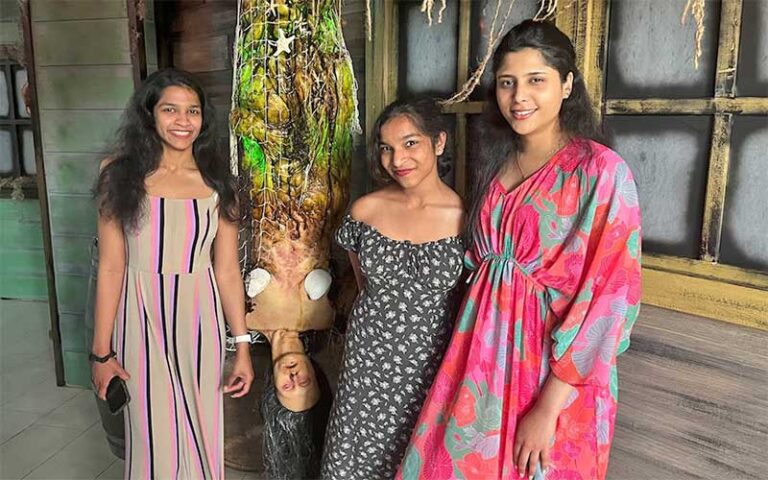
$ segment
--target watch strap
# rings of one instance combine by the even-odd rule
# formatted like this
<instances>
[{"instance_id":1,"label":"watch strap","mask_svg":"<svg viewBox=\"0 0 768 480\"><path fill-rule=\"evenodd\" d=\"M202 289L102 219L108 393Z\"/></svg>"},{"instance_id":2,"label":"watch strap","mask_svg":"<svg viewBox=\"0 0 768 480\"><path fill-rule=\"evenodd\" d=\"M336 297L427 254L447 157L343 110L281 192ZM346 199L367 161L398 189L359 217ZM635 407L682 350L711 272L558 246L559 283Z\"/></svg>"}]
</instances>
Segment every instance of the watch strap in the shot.
<instances>
[{"instance_id":1,"label":"watch strap","mask_svg":"<svg viewBox=\"0 0 768 480\"><path fill-rule=\"evenodd\" d=\"M116 352L115 352L111 350L107 355L103 356L98 356L93 353L89 353L88 359L91 363L95 362L100 363L105 363L110 359L116 357Z\"/></svg>"}]
</instances>

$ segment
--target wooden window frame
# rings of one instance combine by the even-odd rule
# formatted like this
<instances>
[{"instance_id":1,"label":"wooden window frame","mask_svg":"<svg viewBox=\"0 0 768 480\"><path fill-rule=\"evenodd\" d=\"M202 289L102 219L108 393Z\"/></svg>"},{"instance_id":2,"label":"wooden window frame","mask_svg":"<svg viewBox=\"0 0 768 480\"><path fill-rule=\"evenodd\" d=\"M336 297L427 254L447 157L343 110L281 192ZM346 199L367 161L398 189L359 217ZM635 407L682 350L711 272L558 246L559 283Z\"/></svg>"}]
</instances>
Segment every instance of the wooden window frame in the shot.
<instances>
[{"instance_id":1,"label":"wooden window frame","mask_svg":"<svg viewBox=\"0 0 768 480\"><path fill-rule=\"evenodd\" d=\"M11 173L2 176L2 178L18 179L24 198L31 199L37 199L38 195L36 178L38 173L28 174L23 172L23 131L27 129L33 133L33 139L36 134L32 115L25 117L20 116L17 111L17 102L15 86L15 71L27 69L20 60L9 53L15 50L14 45L3 45L0 51L0 70L6 74L7 84L7 93L9 104L9 114L7 118L0 118L0 129L9 131L11 135L11 150L13 169ZM12 196L10 187L4 187L0 192L0 198L8 198Z\"/></svg>"},{"instance_id":2,"label":"wooden window frame","mask_svg":"<svg viewBox=\"0 0 768 480\"><path fill-rule=\"evenodd\" d=\"M737 97L735 93L743 0L722 0L714 97L710 98L686 99L605 99L604 94L610 0L575 0L559 3L555 23L574 40L579 63L596 110L601 118L606 115L651 115L684 114L711 115L715 120L711 139L702 231L698 259L688 259L667 255L643 253L643 302L649 304L747 326L768 330L768 273L718 263L722 233L724 204L729 170L731 128L734 115L768 115L768 97ZM386 104L394 100L397 92L398 12L397 0L372 0L372 40L368 42L366 50L366 84L368 95L366 125L371 126ZM466 101L443 108L444 113L456 115L455 148L456 170L455 189L463 198L467 193L466 170L467 116L482 113L485 101ZM459 20L457 60L457 85L462 85L468 76L471 17L471 0L459 0Z\"/></svg>"}]
</instances>

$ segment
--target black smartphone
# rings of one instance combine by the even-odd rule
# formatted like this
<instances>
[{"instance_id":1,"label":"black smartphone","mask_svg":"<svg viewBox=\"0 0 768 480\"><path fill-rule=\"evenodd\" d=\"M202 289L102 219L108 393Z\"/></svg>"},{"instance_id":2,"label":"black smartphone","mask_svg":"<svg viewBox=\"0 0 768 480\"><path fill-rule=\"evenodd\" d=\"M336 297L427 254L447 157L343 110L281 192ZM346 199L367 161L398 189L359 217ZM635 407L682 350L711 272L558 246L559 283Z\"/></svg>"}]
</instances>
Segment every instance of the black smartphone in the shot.
<instances>
[{"instance_id":1,"label":"black smartphone","mask_svg":"<svg viewBox=\"0 0 768 480\"><path fill-rule=\"evenodd\" d=\"M107 388L106 395L107 404L111 414L116 415L120 413L129 401L129 396L127 388L124 381L120 377L116 376L111 379L111 380Z\"/></svg>"}]
</instances>

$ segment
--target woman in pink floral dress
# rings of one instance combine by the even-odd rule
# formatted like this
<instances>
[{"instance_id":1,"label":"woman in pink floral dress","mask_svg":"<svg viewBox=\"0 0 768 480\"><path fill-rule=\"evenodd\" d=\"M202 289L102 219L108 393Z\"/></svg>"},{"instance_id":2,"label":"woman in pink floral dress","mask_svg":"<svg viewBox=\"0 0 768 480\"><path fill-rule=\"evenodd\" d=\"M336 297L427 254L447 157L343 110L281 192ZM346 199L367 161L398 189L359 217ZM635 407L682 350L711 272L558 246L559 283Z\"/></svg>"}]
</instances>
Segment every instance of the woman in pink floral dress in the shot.
<instances>
[{"instance_id":1,"label":"woman in pink floral dress","mask_svg":"<svg viewBox=\"0 0 768 480\"><path fill-rule=\"evenodd\" d=\"M629 347L629 334L640 306L640 215L635 184L628 166L615 152L595 141L598 131L584 83L576 67L574 49L567 37L550 23L525 21L508 32L494 54L494 82L485 141L481 144L469 223L472 245L464 261L473 272L448 350L424 406L397 478L411 480L540 478L544 479L605 479L616 414L618 389L615 357Z\"/></svg>"}]
</instances>

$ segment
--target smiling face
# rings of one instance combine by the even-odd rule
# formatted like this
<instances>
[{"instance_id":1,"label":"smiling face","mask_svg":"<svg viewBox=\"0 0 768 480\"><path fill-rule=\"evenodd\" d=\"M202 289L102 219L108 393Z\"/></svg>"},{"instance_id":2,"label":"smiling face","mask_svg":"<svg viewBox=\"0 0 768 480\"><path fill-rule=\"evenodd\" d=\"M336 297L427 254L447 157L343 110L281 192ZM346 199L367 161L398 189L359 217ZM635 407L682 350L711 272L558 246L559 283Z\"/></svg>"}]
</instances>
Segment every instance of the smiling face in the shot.
<instances>
[{"instance_id":1,"label":"smiling face","mask_svg":"<svg viewBox=\"0 0 768 480\"><path fill-rule=\"evenodd\" d=\"M437 178L437 157L443 153L446 140L446 133L441 131L436 141L423 133L407 115L399 115L392 118L382 125L379 146L380 161L384 170L403 188L412 188L420 184L426 179L433 177Z\"/></svg>"},{"instance_id":2,"label":"smiling face","mask_svg":"<svg viewBox=\"0 0 768 480\"><path fill-rule=\"evenodd\" d=\"M308 356L303 353L287 353L282 355L274 361L273 368L274 380L278 398L281 404L290 411L299 412L307 410L316 404L320 396L320 391L312 364Z\"/></svg>"},{"instance_id":3,"label":"smiling face","mask_svg":"<svg viewBox=\"0 0 768 480\"><path fill-rule=\"evenodd\" d=\"M570 72L563 83L558 71L550 66L538 50L530 48L525 48L519 51L506 53L496 73L496 98L501 113L514 131L522 137L540 134L555 135L560 129L559 114L563 100L571 93L573 76Z\"/></svg>"},{"instance_id":4,"label":"smiling face","mask_svg":"<svg viewBox=\"0 0 768 480\"><path fill-rule=\"evenodd\" d=\"M189 88L178 86L170 86L163 90L161 96L153 110L156 132L163 142L164 148L180 152L190 151L201 130L203 120L201 103L196 92Z\"/></svg>"}]
</instances>

